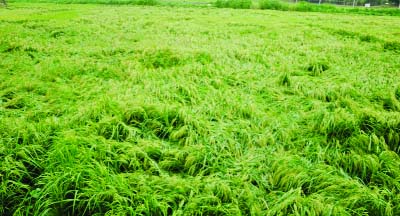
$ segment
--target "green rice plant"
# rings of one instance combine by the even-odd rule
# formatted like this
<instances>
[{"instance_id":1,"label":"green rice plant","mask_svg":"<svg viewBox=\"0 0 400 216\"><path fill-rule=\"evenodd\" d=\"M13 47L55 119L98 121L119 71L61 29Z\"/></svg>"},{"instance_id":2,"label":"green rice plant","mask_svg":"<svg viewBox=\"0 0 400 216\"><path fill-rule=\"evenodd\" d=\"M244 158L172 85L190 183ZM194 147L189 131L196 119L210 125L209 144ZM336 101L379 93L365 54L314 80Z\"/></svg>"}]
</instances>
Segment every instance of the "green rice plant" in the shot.
<instances>
[{"instance_id":1,"label":"green rice plant","mask_svg":"<svg viewBox=\"0 0 400 216\"><path fill-rule=\"evenodd\" d=\"M154 69L161 68L166 68L176 66L182 63L182 60L174 53L169 49L164 49L166 50L157 50L153 52L152 51L144 52L143 56L140 59L140 61L145 67L150 68L156 68Z\"/></svg>"},{"instance_id":2,"label":"green rice plant","mask_svg":"<svg viewBox=\"0 0 400 216\"><path fill-rule=\"evenodd\" d=\"M400 102L400 86L396 88L395 91L394 95L396 99Z\"/></svg>"},{"instance_id":3,"label":"green rice plant","mask_svg":"<svg viewBox=\"0 0 400 216\"><path fill-rule=\"evenodd\" d=\"M384 43L383 46L384 50L392 51L397 52L399 52L400 50L400 43L395 41L388 41Z\"/></svg>"},{"instance_id":4,"label":"green rice plant","mask_svg":"<svg viewBox=\"0 0 400 216\"><path fill-rule=\"evenodd\" d=\"M385 110L392 111L399 111L400 109L400 105L396 98L391 96L384 98L383 101L383 107Z\"/></svg>"},{"instance_id":5,"label":"green rice plant","mask_svg":"<svg viewBox=\"0 0 400 216\"><path fill-rule=\"evenodd\" d=\"M279 78L279 84L283 86L287 86L287 87L291 85L290 78L290 76L289 75L285 73L286 74L281 75Z\"/></svg>"},{"instance_id":6,"label":"green rice plant","mask_svg":"<svg viewBox=\"0 0 400 216\"><path fill-rule=\"evenodd\" d=\"M400 139L399 127L400 123L399 118L400 117L391 115L390 117L386 116L377 116L369 114L363 114L360 118L359 124L361 129L362 130L368 133L374 134L381 139L385 139L384 140L387 146L391 151L399 152L400 150L397 144Z\"/></svg>"},{"instance_id":7,"label":"green rice plant","mask_svg":"<svg viewBox=\"0 0 400 216\"><path fill-rule=\"evenodd\" d=\"M128 140L135 136L139 131L138 131L133 128L131 128L123 122L120 122L114 118L115 119L104 119L99 122L98 127L99 125L99 130L98 134L106 138L107 139L113 139L119 141L123 141Z\"/></svg>"},{"instance_id":8,"label":"green rice plant","mask_svg":"<svg viewBox=\"0 0 400 216\"><path fill-rule=\"evenodd\" d=\"M381 168L378 157L375 155L359 155L353 152L347 152L337 156L339 161L333 163L337 163L336 167L337 166L343 169L345 172L358 177L365 182L368 183L371 181L372 176L376 174ZM334 161L336 160L331 160Z\"/></svg>"},{"instance_id":9,"label":"green rice plant","mask_svg":"<svg viewBox=\"0 0 400 216\"><path fill-rule=\"evenodd\" d=\"M274 206L273 208L269 209L268 214L269 215L290 214L294 214L299 213L297 206L303 206L300 204L303 198L301 194L301 189L299 188L295 188L297 189L292 189L285 193L281 194L280 198Z\"/></svg>"},{"instance_id":10,"label":"green rice plant","mask_svg":"<svg viewBox=\"0 0 400 216\"><path fill-rule=\"evenodd\" d=\"M273 216L276 212L312 214L326 214L330 212L334 214L346 214L346 208L351 208L356 212L360 213L365 212L373 213L382 212L387 212L391 214L393 206L382 199L382 195L378 194L374 194L374 196L370 197L364 195L369 189L364 186L357 180L349 178L346 174L342 174L336 169L326 165L318 166L313 166L310 162L303 161L298 158L286 158L287 163L283 163L279 160L274 163L273 172L275 174L272 179L275 186L280 188L286 194L279 197L286 197L296 191L297 196L290 196L291 198L282 199L282 201L271 209ZM347 206L344 208L329 205L323 201L330 200L333 196L340 197L341 206ZM365 203L370 203L370 206L365 205ZM329 155L328 158L330 158L334 155ZM328 174L325 172L329 170Z\"/></svg>"},{"instance_id":11,"label":"green rice plant","mask_svg":"<svg viewBox=\"0 0 400 216\"><path fill-rule=\"evenodd\" d=\"M244 10L240 12L228 9L189 5L170 10L166 7L120 6L22 3L13 1L9 10L0 10L0 189L0 215L292 215L400 215L399 116L397 110L399 76L395 73L399 67L396 50L384 46L385 42L396 41L397 17L353 15L347 9L334 9L343 14L306 13L302 14L263 10ZM130 1L108 3L128 5ZM385 23L385 28L374 23Z\"/></svg>"},{"instance_id":12,"label":"green rice plant","mask_svg":"<svg viewBox=\"0 0 400 216\"><path fill-rule=\"evenodd\" d=\"M348 147L360 154L368 153L379 154L383 151L388 150L389 150L389 148L384 138L376 136L377 135L373 133L371 134L361 133L361 134L350 137L345 143L342 143L343 147Z\"/></svg>"},{"instance_id":13,"label":"green rice plant","mask_svg":"<svg viewBox=\"0 0 400 216\"><path fill-rule=\"evenodd\" d=\"M321 62L314 62L310 63L310 64L306 69L310 74L312 76L318 76L322 74L329 69L329 65L325 62L323 61L319 61Z\"/></svg>"},{"instance_id":14,"label":"green rice plant","mask_svg":"<svg viewBox=\"0 0 400 216\"><path fill-rule=\"evenodd\" d=\"M196 61L203 65L205 65L211 63L213 60L212 56L207 52L198 52L200 53L196 53L194 57Z\"/></svg>"},{"instance_id":15,"label":"green rice plant","mask_svg":"<svg viewBox=\"0 0 400 216\"><path fill-rule=\"evenodd\" d=\"M347 112L343 110L339 109L339 110L332 113L322 113L317 117L315 119L316 123L314 127L314 130L318 131L323 134L327 136L328 139L338 140L342 141L347 139L354 135L358 134L359 130L357 122L354 116Z\"/></svg>"}]
</instances>

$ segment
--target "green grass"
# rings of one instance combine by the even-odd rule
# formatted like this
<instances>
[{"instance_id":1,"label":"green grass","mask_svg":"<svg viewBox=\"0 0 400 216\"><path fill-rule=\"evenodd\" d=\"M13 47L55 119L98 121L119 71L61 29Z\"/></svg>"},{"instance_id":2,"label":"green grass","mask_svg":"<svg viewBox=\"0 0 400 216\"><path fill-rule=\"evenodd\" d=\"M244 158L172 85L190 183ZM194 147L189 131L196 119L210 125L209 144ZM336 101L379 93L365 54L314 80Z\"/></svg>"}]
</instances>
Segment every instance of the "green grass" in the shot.
<instances>
[{"instance_id":1,"label":"green grass","mask_svg":"<svg viewBox=\"0 0 400 216\"><path fill-rule=\"evenodd\" d=\"M0 215L320 215L400 215L400 78L399 17L378 16L205 8L46 4L12 3L8 9L0 10Z\"/></svg>"}]
</instances>

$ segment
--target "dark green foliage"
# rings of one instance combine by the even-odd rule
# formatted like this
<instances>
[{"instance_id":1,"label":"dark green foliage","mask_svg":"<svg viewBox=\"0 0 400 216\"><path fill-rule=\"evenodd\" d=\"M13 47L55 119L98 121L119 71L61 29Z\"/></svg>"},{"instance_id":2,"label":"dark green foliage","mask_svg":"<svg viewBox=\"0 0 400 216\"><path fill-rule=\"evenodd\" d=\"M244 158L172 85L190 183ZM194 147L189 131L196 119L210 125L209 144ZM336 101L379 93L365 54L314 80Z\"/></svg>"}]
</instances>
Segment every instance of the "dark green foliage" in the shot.
<instances>
[{"instance_id":1,"label":"dark green foliage","mask_svg":"<svg viewBox=\"0 0 400 216\"><path fill-rule=\"evenodd\" d=\"M182 61L178 56L178 55L168 49L161 49L163 50L145 51L139 60L145 67L150 68L156 68L154 69L161 68L166 68L176 66L182 63Z\"/></svg>"},{"instance_id":2,"label":"dark green foliage","mask_svg":"<svg viewBox=\"0 0 400 216\"><path fill-rule=\"evenodd\" d=\"M383 99L383 107L385 110L392 111L400 111L400 106L398 101L393 97L390 96Z\"/></svg>"},{"instance_id":3,"label":"dark green foliage","mask_svg":"<svg viewBox=\"0 0 400 216\"><path fill-rule=\"evenodd\" d=\"M318 4L301 1L294 4L290 4L286 2L279 0L261 0L259 4L260 9L267 9L289 11L315 12L338 13L350 13L370 15L381 15L400 16L400 10L392 8L375 8L371 9L371 8L365 9L367 8L361 8L341 7L333 5L327 4Z\"/></svg>"},{"instance_id":4,"label":"dark green foliage","mask_svg":"<svg viewBox=\"0 0 400 216\"><path fill-rule=\"evenodd\" d=\"M289 10L289 4L285 2L278 0L261 0L259 3L260 9L266 9L277 10L281 10L285 11Z\"/></svg>"},{"instance_id":5,"label":"dark green foliage","mask_svg":"<svg viewBox=\"0 0 400 216\"><path fill-rule=\"evenodd\" d=\"M221 8L226 8L243 9L248 9L250 8L252 4L252 0L218 0L215 2L215 6Z\"/></svg>"},{"instance_id":6,"label":"dark green foliage","mask_svg":"<svg viewBox=\"0 0 400 216\"><path fill-rule=\"evenodd\" d=\"M10 44L6 42L1 42L0 45L0 52L6 53L20 50L20 47L12 44Z\"/></svg>"},{"instance_id":7,"label":"dark green foliage","mask_svg":"<svg viewBox=\"0 0 400 216\"><path fill-rule=\"evenodd\" d=\"M382 138L387 146L387 148L400 154L399 140L400 142L400 121L398 118L388 119L383 119L373 115L364 114L360 117L360 121L359 125L361 130L369 134L375 134L378 138Z\"/></svg>"},{"instance_id":8,"label":"dark green foliage","mask_svg":"<svg viewBox=\"0 0 400 216\"><path fill-rule=\"evenodd\" d=\"M329 65L324 61L320 61L316 62L313 62L306 68L309 73L310 71L310 75L314 76L318 76L322 74L329 69Z\"/></svg>"},{"instance_id":9,"label":"dark green foliage","mask_svg":"<svg viewBox=\"0 0 400 216\"><path fill-rule=\"evenodd\" d=\"M396 99L400 102L400 86L395 89L395 93L394 94Z\"/></svg>"},{"instance_id":10,"label":"dark green foliage","mask_svg":"<svg viewBox=\"0 0 400 216\"><path fill-rule=\"evenodd\" d=\"M360 35L359 37L360 41L365 42L377 42L380 40L376 37L371 35Z\"/></svg>"},{"instance_id":11,"label":"dark green foliage","mask_svg":"<svg viewBox=\"0 0 400 216\"><path fill-rule=\"evenodd\" d=\"M201 53L197 53L194 58L195 58L195 60L201 64L205 65L211 63L213 59L212 58L210 54L205 52L199 52Z\"/></svg>"},{"instance_id":12,"label":"dark green foliage","mask_svg":"<svg viewBox=\"0 0 400 216\"><path fill-rule=\"evenodd\" d=\"M391 51L400 52L400 42L394 41L387 41L389 42L385 42L383 45L383 48L386 50Z\"/></svg>"},{"instance_id":13,"label":"dark green foliage","mask_svg":"<svg viewBox=\"0 0 400 216\"><path fill-rule=\"evenodd\" d=\"M299 2L299 3L293 6L293 10L297 11L308 12L334 12L338 11L338 8L333 5L325 4L318 5L302 1Z\"/></svg>"},{"instance_id":14,"label":"dark green foliage","mask_svg":"<svg viewBox=\"0 0 400 216\"><path fill-rule=\"evenodd\" d=\"M65 32L63 31L56 31L58 30L54 31L50 33L50 37L57 38L61 37L61 36L65 35Z\"/></svg>"},{"instance_id":15,"label":"dark green foliage","mask_svg":"<svg viewBox=\"0 0 400 216\"><path fill-rule=\"evenodd\" d=\"M291 84L290 78L289 74L285 74L287 73L284 74L279 77L279 84L285 86L290 86Z\"/></svg>"},{"instance_id":16,"label":"dark green foliage","mask_svg":"<svg viewBox=\"0 0 400 216\"><path fill-rule=\"evenodd\" d=\"M337 35L341 37L346 38L358 39L363 42L371 42L369 43L377 42L381 42L383 41L374 36L368 34L355 32L351 31L347 31L342 29L339 30L335 29L327 29L327 31L335 35Z\"/></svg>"}]
</instances>

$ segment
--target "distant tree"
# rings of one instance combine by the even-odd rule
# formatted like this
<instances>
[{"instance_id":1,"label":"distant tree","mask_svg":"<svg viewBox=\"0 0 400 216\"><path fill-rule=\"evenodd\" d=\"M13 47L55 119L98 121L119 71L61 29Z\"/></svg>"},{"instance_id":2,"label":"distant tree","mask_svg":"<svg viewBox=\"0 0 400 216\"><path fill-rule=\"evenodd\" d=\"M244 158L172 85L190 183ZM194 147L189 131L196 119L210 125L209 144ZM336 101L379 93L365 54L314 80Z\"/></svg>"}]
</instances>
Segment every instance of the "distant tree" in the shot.
<instances>
[{"instance_id":1,"label":"distant tree","mask_svg":"<svg viewBox=\"0 0 400 216\"><path fill-rule=\"evenodd\" d=\"M399 5L399 0L390 0L388 1L392 4Z\"/></svg>"},{"instance_id":2,"label":"distant tree","mask_svg":"<svg viewBox=\"0 0 400 216\"><path fill-rule=\"evenodd\" d=\"M2 0L2 2L6 7L7 5L7 4L6 0Z\"/></svg>"}]
</instances>

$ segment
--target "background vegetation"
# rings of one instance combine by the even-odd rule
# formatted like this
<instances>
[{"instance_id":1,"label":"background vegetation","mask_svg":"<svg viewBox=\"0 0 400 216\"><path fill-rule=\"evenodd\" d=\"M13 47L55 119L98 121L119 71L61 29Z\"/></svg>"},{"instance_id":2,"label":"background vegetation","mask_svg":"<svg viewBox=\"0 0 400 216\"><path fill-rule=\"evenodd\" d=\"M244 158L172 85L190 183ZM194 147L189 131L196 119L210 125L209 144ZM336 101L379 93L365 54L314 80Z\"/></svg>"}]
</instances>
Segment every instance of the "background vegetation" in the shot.
<instances>
[{"instance_id":1,"label":"background vegetation","mask_svg":"<svg viewBox=\"0 0 400 216\"><path fill-rule=\"evenodd\" d=\"M335 5L336 0L322 1L323 4L319 5L315 0L309 0L315 3L311 3L306 1L292 2L285 0L11 0L11 2L40 3L65 3L69 4L73 3L84 4L99 4L122 5L152 5L173 6L206 7L214 6L220 8L249 9L264 9L288 11L315 12L336 13L351 13L369 15L381 15L400 16L400 9L398 9L398 0L389 1L390 5L383 5L383 2L375 2L369 1L374 5L381 5L370 8L365 8L363 0L357 1L358 7L351 7L353 0L343 0L340 4L344 4L348 6L340 5Z\"/></svg>"},{"instance_id":2,"label":"background vegetation","mask_svg":"<svg viewBox=\"0 0 400 216\"><path fill-rule=\"evenodd\" d=\"M282 215L400 215L400 66L399 17L393 17L206 8L41 4L12 3L8 10L0 11L0 215Z\"/></svg>"}]
</instances>

